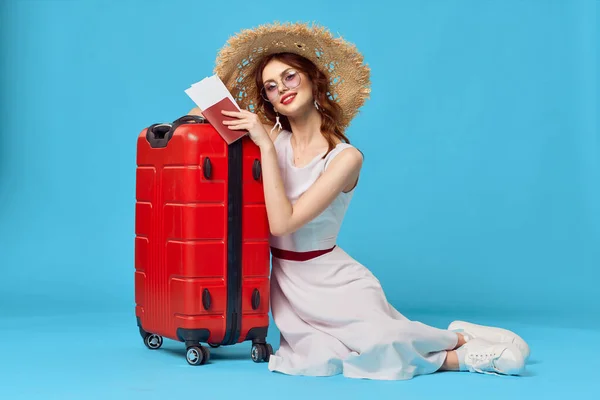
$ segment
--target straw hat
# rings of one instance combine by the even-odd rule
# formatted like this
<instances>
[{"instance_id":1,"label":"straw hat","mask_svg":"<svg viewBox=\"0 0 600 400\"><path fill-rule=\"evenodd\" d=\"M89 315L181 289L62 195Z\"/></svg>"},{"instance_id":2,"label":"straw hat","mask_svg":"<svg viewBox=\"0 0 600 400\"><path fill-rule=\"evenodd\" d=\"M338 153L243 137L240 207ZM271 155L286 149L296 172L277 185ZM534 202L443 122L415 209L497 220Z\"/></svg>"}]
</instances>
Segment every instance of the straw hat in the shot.
<instances>
[{"instance_id":1,"label":"straw hat","mask_svg":"<svg viewBox=\"0 0 600 400\"><path fill-rule=\"evenodd\" d=\"M256 28L243 30L229 39L224 47L219 51L214 72L222 80L242 109L246 109L257 113L263 121L268 122L263 110L256 110L257 90L254 79L254 70L264 56L275 53L288 52L297 54L309 59L328 76L330 84L330 98L338 102L343 111L342 128L346 128L370 94L370 68L363 63L363 58L354 45L341 38L335 38L326 28L314 24L310 26L304 23L282 23L277 23L262 25Z\"/></svg>"}]
</instances>

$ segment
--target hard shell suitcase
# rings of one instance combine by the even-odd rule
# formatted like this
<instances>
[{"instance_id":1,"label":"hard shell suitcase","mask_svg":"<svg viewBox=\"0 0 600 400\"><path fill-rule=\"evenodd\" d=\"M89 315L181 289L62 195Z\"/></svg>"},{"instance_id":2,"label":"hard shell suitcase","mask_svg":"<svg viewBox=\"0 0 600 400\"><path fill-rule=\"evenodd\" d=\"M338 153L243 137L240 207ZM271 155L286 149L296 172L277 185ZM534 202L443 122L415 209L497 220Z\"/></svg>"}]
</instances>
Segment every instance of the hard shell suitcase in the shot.
<instances>
[{"instance_id":1,"label":"hard shell suitcase","mask_svg":"<svg viewBox=\"0 0 600 400\"><path fill-rule=\"evenodd\" d=\"M260 150L247 136L228 145L208 122L201 117L187 115L169 124L152 124L138 135L137 150L135 224L135 312L141 336L149 349L160 349L164 338L184 342L187 349L186 357L189 364L200 365L209 360L210 352L202 343L215 347L252 341L251 358L256 362L267 361L274 350L266 341L269 322L269 230L261 178Z\"/></svg>"}]
</instances>

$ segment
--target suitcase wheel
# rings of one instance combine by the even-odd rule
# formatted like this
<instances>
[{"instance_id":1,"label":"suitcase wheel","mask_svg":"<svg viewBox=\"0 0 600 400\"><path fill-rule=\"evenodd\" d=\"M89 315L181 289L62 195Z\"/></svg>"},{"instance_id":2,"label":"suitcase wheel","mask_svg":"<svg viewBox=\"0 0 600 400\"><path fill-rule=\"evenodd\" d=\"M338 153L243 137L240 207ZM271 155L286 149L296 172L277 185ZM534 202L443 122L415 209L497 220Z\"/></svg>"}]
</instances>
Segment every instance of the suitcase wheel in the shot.
<instances>
[{"instance_id":1,"label":"suitcase wheel","mask_svg":"<svg viewBox=\"0 0 600 400\"><path fill-rule=\"evenodd\" d=\"M210 358L210 353L208 349L204 347L198 346L191 346L187 348L186 356L187 362L191 365L204 365Z\"/></svg>"},{"instance_id":2,"label":"suitcase wheel","mask_svg":"<svg viewBox=\"0 0 600 400\"><path fill-rule=\"evenodd\" d=\"M163 340L164 339L160 336L155 334L146 334L144 338L144 343L149 349L154 350L158 349L162 346Z\"/></svg>"},{"instance_id":3,"label":"suitcase wheel","mask_svg":"<svg viewBox=\"0 0 600 400\"><path fill-rule=\"evenodd\" d=\"M253 361L257 363L265 361L269 361L270 355L274 354L271 344L256 343L252 345L251 353L251 357Z\"/></svg>"},{"instance_id":4,"label":"suitcase wheel","mask_svg":"<svg viewBox=\"0 0 600 400\"><path fill-rule=\"evenodd\" d=\"M219 348L220 346L220 344L210 343L208 343L209 346L213 348Z\"/></svg>"}]
</instances>

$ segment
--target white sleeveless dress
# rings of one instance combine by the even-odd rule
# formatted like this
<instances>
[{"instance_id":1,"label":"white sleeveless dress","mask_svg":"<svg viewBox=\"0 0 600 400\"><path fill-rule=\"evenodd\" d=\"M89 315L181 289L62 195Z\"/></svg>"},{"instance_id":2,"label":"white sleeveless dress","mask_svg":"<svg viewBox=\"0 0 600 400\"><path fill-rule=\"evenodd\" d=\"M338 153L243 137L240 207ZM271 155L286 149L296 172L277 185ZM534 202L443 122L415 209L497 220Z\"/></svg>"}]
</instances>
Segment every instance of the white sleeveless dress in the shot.
<instances>
[{"instance_id":1,"label":"white sleeveless dress","mask_svg":"<svg viewBox=\"0 0 600 400\"><path fill-rule=\"evenodd\" d=\"M271 309L275 323L281 333L280 346L268 363L269 370L292 375L327 376L341 374L347 377L389 380L402 380L437 371L444 362L447 350L453 349L457 343L457 337L454 333L409 320L388 303L379 281L371 272L336 245L333 251L307 261L292 261L273 257L271 277ZM275 248L300 252L328 249L334 246L344 216L353 194L353 190L347 193L341 193L323 213L294 233L279 237L270 236L270 245ZM286 193L293 205L326 169L331 160L351 144L341 143L322 160L323 153L301 169L294 166L290 132L283 130L276 139L275 146Z\"/></svg>"}]
</instances>

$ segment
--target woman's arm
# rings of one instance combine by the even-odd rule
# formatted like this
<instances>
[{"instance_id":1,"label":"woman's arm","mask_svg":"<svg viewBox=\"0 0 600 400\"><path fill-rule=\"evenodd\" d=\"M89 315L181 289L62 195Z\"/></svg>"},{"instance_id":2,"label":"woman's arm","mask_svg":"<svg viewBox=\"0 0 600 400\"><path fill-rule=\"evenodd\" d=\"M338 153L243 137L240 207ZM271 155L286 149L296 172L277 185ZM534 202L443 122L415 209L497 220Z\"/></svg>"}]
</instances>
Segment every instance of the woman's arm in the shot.
<instances>
[{"instance_id":1,"label":"woman's arm","mask_svg":"<svg viewBox=\"0 0 600 400\"><path fill-rule=\"evenodd\" d=\"M204 117L202 113L202 110L198 107L194 107L194 108L190 110L187 114L188 115L195 115L199 116Z\"/></svg>"},{"instance_id":2,"label":"woman's arm","mask_svg":"<svg viewBox=\"0 0 600 400\"><path fill-rule=\"evenodd\" d=\"M263 185L268 216L271 233L275 236L282 236L293 232L312 220L324 211L342 191L349 187L353 187L358 179L363 159L362 154L355 148L344 149L331 162L326 170L308 190L292 205L286 196L276 156L274 145L272 143L261 146L261 156L263 168Z\"/></svg>"},{"instance_id":3,"label":"woman's arm","mask_svg":"<svg viewBox=\"0 0 600 400\"><path fill-rule=\"evenodd\" d=\"M278 163L275 147L269 135L256 114L244 110L239 112L222 111L222 114L238 118L235 120L222 122L231 129L236 130L244 129L248 131L251 138L260 149L261 154L263 187L270 229L271 233L276 236L281 236L295 231L322 213L345 188L352 187L356 183L363 161L362 154L355 148L344 149L331 162L326 170L317 180L298 200L293 206L288 199L284 187Z\"/></svg>"}]
</instances>

